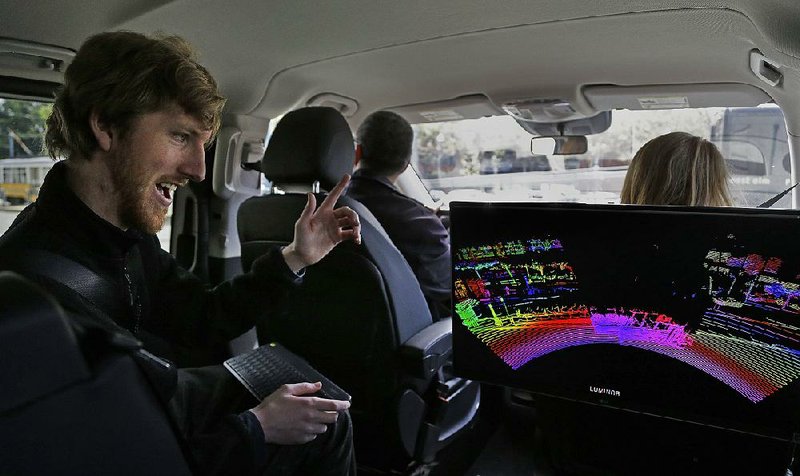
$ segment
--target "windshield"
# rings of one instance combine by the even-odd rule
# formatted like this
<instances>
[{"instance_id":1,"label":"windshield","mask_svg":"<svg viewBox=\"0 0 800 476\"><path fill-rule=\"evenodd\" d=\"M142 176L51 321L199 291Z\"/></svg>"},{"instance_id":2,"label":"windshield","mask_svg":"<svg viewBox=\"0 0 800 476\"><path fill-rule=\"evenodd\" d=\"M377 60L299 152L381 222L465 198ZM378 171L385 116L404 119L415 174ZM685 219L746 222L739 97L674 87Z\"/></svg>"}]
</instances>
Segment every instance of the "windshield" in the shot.
<instances>
[{"instance_id":1,"label":"windshield","mask_svg":"<svg viewBox=\"0 0 800 476\"><path fill-rule=\"evenodd\" d=\"M445 207L451 200L577 202L590 203L617 203L629 162L640 147L652 138L674 131L684 131L710 140L717 145L725 158L730 175L730 189L737 206L754 207L773 197L790 186L790 160L784 119L781 110L775 104L749 108L716 108L636 111L622 110L613 111L611 127L604 132L588 136L588 152L577 155L532 154L530 144L531 136L509 116L498 116L478 119L415 125L415 148L412 158L412 165L433 198ZM790 194L772 207L791 208Z\"/></svg>"}]
</instances>

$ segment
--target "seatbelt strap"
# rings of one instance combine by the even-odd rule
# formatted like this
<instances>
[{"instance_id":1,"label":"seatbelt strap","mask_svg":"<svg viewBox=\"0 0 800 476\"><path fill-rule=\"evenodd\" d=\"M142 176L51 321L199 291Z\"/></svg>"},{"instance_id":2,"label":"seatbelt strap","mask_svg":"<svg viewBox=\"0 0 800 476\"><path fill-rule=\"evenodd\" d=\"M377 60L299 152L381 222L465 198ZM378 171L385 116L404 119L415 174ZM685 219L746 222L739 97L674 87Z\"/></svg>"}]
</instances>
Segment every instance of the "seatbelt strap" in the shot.
<instances>
[{"instance_id":1,"label":"seatbelt strap","mask_svg":"<svg viewBox=\"0 0 800 476\"><path fill-rule=\"evenodd\" d=\"M130 331L117 324L107 310L115 311L120 309L118 289L112 282L104 278L87 267L69 258L41 249L32 249L4 261L14 270L29 276L36 275L50 279L67 287L88 301L107 324L118 331L110 336L118 346L129 350L161 401L167 405L175 387L176 379L172 374L176 371L174 364L147 351Z\"/></svg>"},{"instance_id":2,"label":"seatbelt strap","mask_svg":"<svg viewBox=\"0 0 800 476\"><path fill-rule=\"evenodd\" d=\"M774 197L759 205L757 208L769 208L782 198L798 185L800 182L797 182L784 191L780 193Z\"/></svg>"},{"instance_id":3,"label":"seatbelt strap","mask_svg":"<svg viewBox=\"0 0 800 476\"><path fill-rule=\"evenodd\" d=\"M2 256L3 269L10 269L29 276L36 275L50 279L67 287L88 301L99 315L120 331L119 335L112 335L113 344L128 351L154 392L162 406L175 433L184 457L194 474L199 474L198 467L188 443L175 419L173 412L169 408L169 403L177 385L176 368L174 364L147 351L133 335L114 321L106 311L119 309L119 302L115 297L118 288L110 281L104 278L87 267L69 258L41 249L30 249L15 256Z\"/></svg>"},{"instance_id":4,"label":"seatbelt strap","mask_svg":"<svg viewBox=\"0 0 800 476\"><path fill-rule=\"evenodd\" d=\"M119 310L119 302L118 289L113 283L81 264L69 258L41 249L32 249L14 257L4 257L4 262L8 264L10 268L28 276L37 275L47 278L62 284L78 294L91 303L98 309L106 313L110 310Z\"/></svg>"}]
</instances>

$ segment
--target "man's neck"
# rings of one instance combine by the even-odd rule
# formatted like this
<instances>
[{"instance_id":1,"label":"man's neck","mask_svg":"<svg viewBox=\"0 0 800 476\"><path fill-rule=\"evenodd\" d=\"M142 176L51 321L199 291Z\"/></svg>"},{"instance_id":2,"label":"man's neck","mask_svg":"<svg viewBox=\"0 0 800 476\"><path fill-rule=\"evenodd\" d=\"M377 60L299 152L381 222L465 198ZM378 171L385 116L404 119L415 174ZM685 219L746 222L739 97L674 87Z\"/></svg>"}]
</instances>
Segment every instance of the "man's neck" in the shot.
<instances>
[{"instance_id":1,"label":"man's neck","mask_svg":"<svg viewBox=\"0 0 800 476\"><path fill-rule=\"evenodd\" d=\"M364 167L360 164L357 164L353 171L361 170L372 175L381 177L385 177L391 184L396 186L396 182L399 177L401 173L389 175L379 174L374 172L368 168Z\"/></svg>"},{"instance_id":2,"label":"man's neck","mask_svg":"<svg viewBox=\"0 0 800 476\"><path fill-rule=\"evenodd\" d=\"M84 204L88 206L92 211L105 220L123 230L125 229L120 220L117 212L118 208L118 195L113 184L110 171L107 167L105 161L98 157L94 157L88 161L82 158L72 158L66 160L67 170L66 176L68 186Z\"/></svg>"}]
</instances>

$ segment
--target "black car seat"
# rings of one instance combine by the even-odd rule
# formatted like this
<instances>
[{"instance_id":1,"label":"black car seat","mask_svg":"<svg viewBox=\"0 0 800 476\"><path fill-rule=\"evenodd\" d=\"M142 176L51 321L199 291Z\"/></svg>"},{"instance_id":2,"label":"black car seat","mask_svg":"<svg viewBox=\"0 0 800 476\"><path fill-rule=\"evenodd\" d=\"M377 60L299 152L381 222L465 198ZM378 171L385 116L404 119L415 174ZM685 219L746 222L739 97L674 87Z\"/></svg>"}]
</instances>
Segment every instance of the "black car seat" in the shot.
<instances>
[{"instance_id":1,"label":"black car seat","mask_svg":"<svg viewBox=\"0 0 800 476\"><path fill-rule=\"evenodd\" d=\"M119 335L93 335L90 353L83 348L59 305L37 286L13 272L0 272L0 423L0 475L42 474L107 475L191 475L189 460L164 408L131 355L138 349L138 341Z\"/></svg>"},{"instance_id":2,"label":"black car seat","mask_svg":"<svg viewBox=\"0 0 800 476\"><path fill-rule=\"evenodd\" d=\"M258 327L259 342L279 341L303 357L351 394L357 457L360 463L375 465L370 456L380 451L380 462L406 463L412 458L417 461L428 461L474 419L479 403L479 387L477 383L448 376L451 348L451 321L447 319L433 323L428 307L412 270L373 215L359 202L343 195L337 206L348 206L359 214L362 230L362 246L347 241L339 245L324 259L306 270L303 283L291 296L289 308ZM261 170L270 181L288 193L250 198L244 202L238 211L238 225L244 270L269 246L289 244L293 237L295 223L306 202L306 192L318 187L329 191L344 174L351 171L354 158L353 136L347 123L338 111L323 107L311 107L294 111L283 117L273 133L261 164ZM318 204L325 195L318 194Z\"/></svg>"}]
</instances>

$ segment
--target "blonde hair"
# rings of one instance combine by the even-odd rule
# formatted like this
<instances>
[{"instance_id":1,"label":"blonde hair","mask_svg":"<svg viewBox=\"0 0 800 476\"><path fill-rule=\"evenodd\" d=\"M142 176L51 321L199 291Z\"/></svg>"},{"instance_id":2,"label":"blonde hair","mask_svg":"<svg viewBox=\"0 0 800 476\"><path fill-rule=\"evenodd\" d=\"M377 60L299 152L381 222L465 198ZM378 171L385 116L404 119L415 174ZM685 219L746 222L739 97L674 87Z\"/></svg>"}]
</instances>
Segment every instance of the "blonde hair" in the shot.
<instances>
[{"instance_id":1,"label":"blonde hair","mask_svg":"<svg viewBox=\"0 0 800 476\"><path fill-rule=\"evenodd\" d=\"M621 194L621 202L627 204L713 206L731 206L732 202L728 188L728 172L722 155L715 145L705 139L683 132L674 132L652 139L639 149L632 160L626 175Z\"/></svg>"},{"instance_id":2,"label":"blonde hair","mask_svg":"<svg viewBox=\"0 0 800 476\"><path fill-rule=\"evenodd\" d=\"M220 126L221 112L226 100L219 93L216 82L207 70L196 61L195 54L188 42L177 36L150 36L128 31L99 33L86 40L65 72L65 83L57 94L52 112L48 119L45 140L48 152L53 158L79 156L87 160L97 144L89 124L91 111L97 111L101 121L118 128L124 137L134 118L142 114L160 111L173 104L181 107L186 113L197 117L214 137Z\"/></svg>"}]
</instances>

